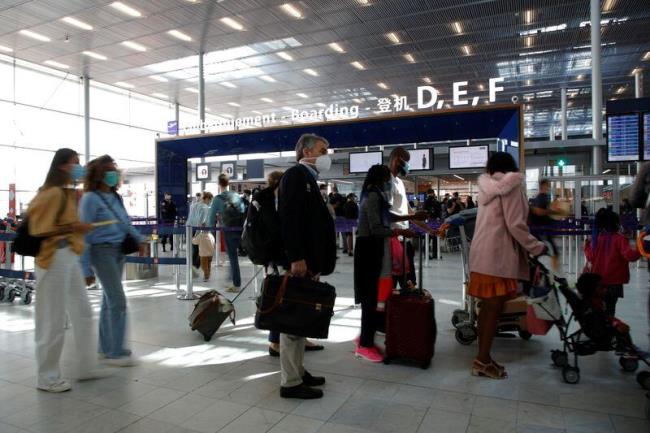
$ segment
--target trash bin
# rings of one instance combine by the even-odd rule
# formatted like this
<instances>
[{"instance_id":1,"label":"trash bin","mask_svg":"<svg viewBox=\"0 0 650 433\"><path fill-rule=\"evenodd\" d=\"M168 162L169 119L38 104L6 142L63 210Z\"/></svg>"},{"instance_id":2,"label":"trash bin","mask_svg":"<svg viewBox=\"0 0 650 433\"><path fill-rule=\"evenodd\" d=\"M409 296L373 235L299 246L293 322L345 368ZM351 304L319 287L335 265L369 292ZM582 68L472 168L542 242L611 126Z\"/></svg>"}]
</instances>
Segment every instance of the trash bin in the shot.
<instances>
[{"instance_id":1,"label":"trash bin","mask_svg":"<svg viewBox=\"0 0 650 433\"><path fill-rule=\"evenodd\" d=\"M152 264L130 263L126 263L125 268L125 280L138 280L156 278L158 277L158 265ZM147 243L144 255L138 252L138 256L145 257L151 257L151 253L152 243ZM157 257L157 249L154 245L154 253Z\"/></svg>"}]
</instances>

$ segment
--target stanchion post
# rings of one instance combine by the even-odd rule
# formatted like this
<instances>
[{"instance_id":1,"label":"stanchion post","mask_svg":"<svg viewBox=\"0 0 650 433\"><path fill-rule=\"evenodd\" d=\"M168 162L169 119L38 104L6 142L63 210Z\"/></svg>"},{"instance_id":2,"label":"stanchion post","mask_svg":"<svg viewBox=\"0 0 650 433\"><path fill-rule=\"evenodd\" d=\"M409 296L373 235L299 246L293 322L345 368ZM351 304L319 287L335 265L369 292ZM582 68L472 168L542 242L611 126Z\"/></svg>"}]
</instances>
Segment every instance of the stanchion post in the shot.
<instances>
[{"instance_id":1,"label":"stanchion post","mask_svg":"<svg viewBox=\"0 0 650 433\"><path fill-rule=\"evenodd\" d=\"M442 259L441 252L441 239L439 236L436 240L436 258L437 260L441 260Z\"/></svg>"},{"instance_id":2,"label":"stanchion post","mask_svg":"<svg viewBox=\"0 0 650 433\"><path fill-rule=\"evenodd\" d=\"M425 262L427 267L431 266L429 258L430 256L430 236L428 232L425 232Z\"/></svg>"},{"instance_id":3,"label":"stanchion post","mask_svg":"<svg viewBox=\"0 0 650 433\"><path fill-rule=\"evenodd\" d=\"M174 233L172 238L174 245L174 257L179 259L180 253L180 235ZM175 275L175 280L177 293L180 293L180 265L176 264L174 265Z\"/></svg>"},{"instance_id":4,"label":"stanchion post","mask_svg":"<svg viewBox=\"0 0 650 433\"><path fill-rule=\"evenodd\" d=\"M193 293L193 289L192 268L193 265L192 260L192 248L191 244L192 240L192 226L186 226L186 259L186 290L184 294L179 294L176 299L183 300L193 300L198 299L198 296Z\"/></svg>"}]
</instances>

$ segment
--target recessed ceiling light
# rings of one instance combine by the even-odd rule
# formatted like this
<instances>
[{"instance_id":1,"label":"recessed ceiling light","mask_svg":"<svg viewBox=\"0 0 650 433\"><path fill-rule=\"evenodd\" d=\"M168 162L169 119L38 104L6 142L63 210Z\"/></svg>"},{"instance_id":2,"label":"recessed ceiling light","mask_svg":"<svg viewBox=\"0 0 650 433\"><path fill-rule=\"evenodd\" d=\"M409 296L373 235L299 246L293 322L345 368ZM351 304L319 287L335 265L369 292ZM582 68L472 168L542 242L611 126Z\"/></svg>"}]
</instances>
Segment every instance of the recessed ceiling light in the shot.
<instances>
[{"instance_id":1,"label":"recessed ceiling light","mask_svg":"<svg viewBox=\"0 0 650 433\"><path fill-rule=\"evenodd\" d=\"M471 55L471 50L469 46L468 45L464 45L461 47L463 51L466 55Z\"/></svg>"},{"instance_id":2,"label":"recessed ceiling light","mask_svg":"<svg viewBox=\"0 0 650 433\"><path fill-rule=\"evenodd\" d=\"M533 82L531 81L533 80L527 79L525 82L526 86L531 86Z\"/></svg>"},{"instance_id":3,"label":"recessed ceiling light","mask_svg":"<svg viewBox=\"0 0 650 433\"><path fill-rule=\"evenodd\" d=\"M225 87L230 88L236 88L238 87L234 84L230 82L220 82L219 84Z\"/></svg>"},{"instance_id":4,"label":"recessed ceiling light","mask_svg":"<svg viewBox=\"0 0 650 433\"><path fill-rule=\"evenodd\" d=\"M260 115L264 114L261 112L256 110L252 110L252 113Z\"/></svg>"},{"instance_id":5,"label":"recessed ceiling light","mask_svg":"<svg viewBox=\"0 0 650 433\"><path fill-rule=\"evenodd\" d=\"M162 99L168 99L168 96L164 94L160 93L152 93L152 95L151 96Z\"/></svg>"},{"instance_id":6,"label":"recessed ceiling light","mask_svg":"<svg viewBox=\"0 0 650 433\"><path fill-rule=\"evenodd\" d=\"M637 67L633 69L630 75L632 75L632 76L637 74L637 73L641 72L641 69Z\"/></svg>"},{"instance_id":7,"label":"recessed ceiling light","mask_svg":"<svg viewBox=\"0 0 650 433\"><path fill-rule=\"evenodd\" d=\"M152 76L149 77L152 79L161 82L168 82L168 79L162 76L156 75Z\"/></svg>"},{"instance_id":8,"label":"recessed ceiling light","mask_svg":"<svg viewBox=\"0 0 650 433\"><path fill-rule=\"evenodd\" d=\"M409 63L415 63L416 61L413 55L409 53L410 54L405 54L404 57Z\"/></svg>"},{"instance_id":9,"label":"recessed ceiling light","mask_svg":"<svg viewBox=\"0 0 650 433\"><path fill-rule=\"evenodd\" d=\"M320 102L316 104L317 106L322 107L326 107L328 106L324 103Z\"/></svg>"},{"instance_id":10,"label":"recessed ceiling light","mask_svg":"<svg viewBox=\"0 0 650 433\"><path fill-rule=\"evenodd\" d=\"M355 62L351 62L351 65L357 69L360 70L364 70L366 69L364 65L361 62L357 61L353 61Z\"/></svg>"},{"instance_id":11,"label":"recessed ceiling light","mask_svg":"<svg viewBox=\"0 0 650 433\"><path fill-rule=\"evenodd\" d=\"M379 87L386 90L389 88L388 85L387 86L384 82L380 82L376 84L379 86L377 87Z\"/></svg>"},{"instance_id":12,"label":"recessed ceiling light","mask_svg":"<svg viewBox=\"0 0 650 433\"><path fill-rule=\"evenodd\" d=\"M90 51L84 51L81 53L89 57L99 60L107 60L107 57L101 54Z\"/></svg>"},{"instance_id":13,"label":"recessed ceiling light","mask_svg":"<svg viewBox=\"0 0 650 433\"><path fill-rule=\"evenodd\" d=\"M235 102L228 102L227 104L234 107L240 107L240 104L239 104Z\"/></svg>"},{"instance_id":14,"label":"recessed ceiling light","mask_svg":"<svg viewBox=\"0 0 650 433\"><path fill-rule=\"evenodd\" d=\"M576 78L578 81L579 79L579 81L584 79L584 75L583 74L579 74Z\"/></svg>"},{"instance_id":15,"label":"recessed ceiling light","mask_svg":"<svg viewBox=\"0 0 650 433\"><path fill-rule=\"evenodd\" d=\"M121 44L127 47L140 52L144 52L148 49L144 46L135 42L129 41L125 41L121 43Z\"/></svg>"},{"instance_id":16,"label":"recessed ceiling light","mask_svg":"<svg viewBox=\"0 0 650 433\"><path fill-rule=\"evenodd\" d=\"M361 99L357 98L353 98L353 102L358 103L356 104L361 104L363 101Z\"/></svg>"},{"instance_id":17,"label":"recessed ceiling light","mask_svg":"<svg viewBox=\"0 0 650 433\"><path fill-rule=\"evenodd\" d=\"M650 60L650 51L646 52L642 59L644 61Z\"/></svg>"},{"instance_id":18,"label":"recessed ceiling light","mask_svg":"<svg viewBox=\"0 0 650 433\"><path fill-rule=\"evenodd\" d=\"M115 83L117 86L129 89L133 89L135 86L131 84L124 82L120 81Z\"/></svg>"},{"instance_id":19,"label":"recessed ceiling light","mask_svg":"<svg viewBox=\"0 0 650 433\"><path fill-rule=\"evenodd\" d=\"M604 4L603 5L603 11L608 12L612 10L616 4L617 2L617 0L605 0Z\"/></svg>"},{"instance_id":20,"label":"recessed ceiling light","mask_svg":"<svg viewBox=\"0 0 650 433\"><path fill-rule=\"evenodd\" d=\"M199 90L195 88L185 88L186 91L197 94L199 93Z\"/></svg>"},{"instance_id":21,"label":"recessed ceiling light","mask_svg":"<svg viewBox=\"0 0 650 433\"><path fill-rule=\"evenodd\" d=\"M119 11L125 14L135 17L140 17L143 15L139 11L121 2L117 1L112 3L111 2L110 6Z\"/></svg>"},{"instance_id":22,"label":"recessed ceiling light","mask_svg":"<svg viewBox=\"0 0 650 433\"><path fill-rule=\"evenodd\" d=\"M282 109L287 111L291 111L294 109L291 107L287 106L283 106Z\"/></svg>"},{"instance_id":23,"label":"recessed ceiling light","mask_svg":"<svg viewBox=\"0 0 650 433\"><path fill-rule=\"evenodd\" d=\"M481 91L485 90L485 86L483 84L479 84L478 87L480 91L481 89Z\"/></svg>"},{"instance_id":24,"label":"recessed ceiling light","mask_svg":"<svg viewBox=\"0 0 650 433\"><path fill-rule=\"evenodd\" d=\"M281 52L277 52L276 54L283 59L289 61L293 61L294 59L291 55L283 51L279 51Z\"/></svg>"},{"instance_id":25,"label":"recessed ceiling light","mask_svg":"<svg viewBox=\"0 0 650 433\"><path fill-rule=\"evenodd\" d=\"M273 103L274 101L272 99L264 97L265 98L261 98L260 100L267 103Z\"/></svg>"},{"instance_id":26,"label":"recessed ceiling light","mask_svg":"<svg viewBox=\"0 0 650 433\"><path fill-rule=\"evenodd\" d=\"M390 41L396 44L402 43L401 42L398 35L394 32L390 32L385 35Z\"/></svg>"},{"instance_id":27,"label":"recessed ceiling light","mask_svg":"<svg viewBox=\"0 0 650 433\"><path fill-rule=\"evenodd\" d=\"M72 17L67 16L67 17L62 18L61 21L74 26L80 28L84 30L93 30L92 26L84 22Z\"/></svg>"},{"instance_id":28,"label":"recessed ceiling light","mask_svg":"<svg viewBox=\"0 0 650 433\"><path fill-rule=\"evenodd\" d=\"M616 92L617 94L621 94L625 92L626 91L626 87L624 86L622 86L618 88Z\"/></svg>"},{"instance_id":29,"label":"recessed ceiling light","mask_svg":"<svg viewBox=\"0 0 650 433\"><path fill-rule=\"evenodd\" d=\"M524 14L524 20L526 24L530 24L533 20L533 10L526 10Z\"/></svg>"},{"instance_id":30,"label":"recessed ceiling light","mask_svg":"<svg viewBox=\"0 0 650 433\"><path fill-rule=\"evenodd\" d=\"M47 60L43 62L45 64L56 68L65 69L69 69L69 66L65 64L60 63L52 60Z\"/></svg>"},{"instance_id":31,"label":"recessed ceiling light","mask_svg":"<svg viewBox=\"0 0 650 433\"><path fill-rule=\"evenodd\" d=\"M272 77L268 75L263 75L259 77L262 80L268 82L276 82L276 80Z\"/></svg>"},{"instance_id":32,"label":"recessed ceiling light","mask_svg":"<svg viewBox=\"0 0 650 433\"><path fill-rule=\"evenodd\" d=\"M291 4L287 3L280 6L283 11L289 15L294 17L297 18L303 18L303 15L301 11Z\"/></svg>"},{"instance_id":33,"label":"recessed ceiling light","mask_svg":"<svg viewBox=\"0 0 650 433\"><path fill-rule=\"evenodd\" d=\"M302 98L303 98L307 99L308 97L309 96L304 93L297 93L296 95Z\"/></svg>"},{"instance_id":34,"label":"recessed ceiling light","mask_svg":"<svg viewBox=\"0 0 650 433\"><path fill-rule=\"evenodd\" d=\"M532 45L532 37L530 36L528 36L524 39L526 47L531 47Z\"/></svg>"},{"instance_id":35,"label":"recessed ceiling light","mask_svg":"<svg viewBox=\"0 0 650 433\"><path fill-rule=\"evenodd\" d=\"M244 26L232 18L230 17L224 17L220 19L221 22L235 30L242 31L244 30Z\"/></svg>"},{"instance_id":36,"label":"recessed ceiling light","mask_svg":"<svg viewBox=\"0 0 650 433\"><path fill-rule=\"evenodd\" d=\"M0 51L7 52L13 52L13 49L12 48L1 45L0 46Z\"/></svg>"},{"instance_id":37,"label":"recessed ceiling light","mask_svg":"<svg viewBox=\"0 0 650 433\"><path fill-rule=\"evenodd\" d=\"M338 43L334 42L329 44L329 47L335 51L341 53L345 53L345 52L344 48Z\"/></svg>"},{"instance_id":38,"label":"recessed ceiling light","mask_svg":"<svg viewBox=\"0 0 650 433\"><path fill-rule=\"evenodd\" d=\"M426 84L432 84L432 82L431 78L427 77L424 77L423 80Z\"/></svg>"},{"instance_id":39,"label":"recessed ceiling light","mask_svg":"<svg viewBox=\"0 0 650 433\"><path fill-rule=\"evenodd\" d=\"M458 34L462 34L463 33L463 29L461 23L459 22L454 22L452 25L453 30Z\"/></svg>"},{"instance_id":40,"label":"recessed ceiling light","mask_svg":"<svg viewBox=\"0 0 650 433\"><path fill-rule=\"evenodd\" d=\"M170 35L176 38L187 42L192 41L192 37L176 29L166 32Z\"/></svg>"},{"instance_id":41,"label":"recessed ceiling light","mask_svg":"<svg viewBox=\"0 0 650 433\"><path fill-rule=\"evenodd\" d=\"M357 0L358 3L362 5L369 5L369 0Z\"/></svg>"},{"instance_id":42,"label":"recessed ceiling light","mask_svg":"<svg viewBox=\"0 0 650 433\"><path fill-rule=\"evenodd\" d=\"M309 68L307 68L303 70L303 72L309 75L314 76L314 77L319 76L318 72L313 69Z\"/></svg>"},{"instance_id":43,"label":"recessed ceiling light","mask_svg":"<svg viewBox=\"0 0 650 433\"><path fill-rule=\"evenodd\" d=\"M19 33L25 36L44 42L50 42L51 40L50 38L41 34L34 32L33 31L24 29L25 30L20 30Z\"/></svg>"},{"instance_id":44,"label":"recessed ceiling light","mask_svg":"<svg viewBox=\"0 0 650 433\"><path fill-rule=\"evenodd\" d=\"M235 117L229 114L224 113L220 115L223 117L230 118L231 118Z\"/></svg>"}]
</instances>

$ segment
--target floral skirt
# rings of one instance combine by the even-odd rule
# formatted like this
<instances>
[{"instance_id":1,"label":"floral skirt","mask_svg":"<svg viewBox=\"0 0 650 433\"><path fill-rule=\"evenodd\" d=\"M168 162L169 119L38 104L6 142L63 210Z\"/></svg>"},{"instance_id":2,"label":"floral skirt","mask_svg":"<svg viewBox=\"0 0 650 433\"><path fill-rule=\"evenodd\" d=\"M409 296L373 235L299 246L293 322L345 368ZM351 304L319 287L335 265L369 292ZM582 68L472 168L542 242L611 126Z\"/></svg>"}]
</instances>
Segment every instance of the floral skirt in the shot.
<instances>
[{"instance_id":1,"label":"floral skirt","mask_svg":"<svg viewBox=\"0 0 650 433\"><path fill-rule=\"evenodd\" d=\"M481 299L505 296L512 297L516 296L518 285L517 279L498 277L475 272L471 272L468 291L469 295Z\"/></svg>"}]
</instances>

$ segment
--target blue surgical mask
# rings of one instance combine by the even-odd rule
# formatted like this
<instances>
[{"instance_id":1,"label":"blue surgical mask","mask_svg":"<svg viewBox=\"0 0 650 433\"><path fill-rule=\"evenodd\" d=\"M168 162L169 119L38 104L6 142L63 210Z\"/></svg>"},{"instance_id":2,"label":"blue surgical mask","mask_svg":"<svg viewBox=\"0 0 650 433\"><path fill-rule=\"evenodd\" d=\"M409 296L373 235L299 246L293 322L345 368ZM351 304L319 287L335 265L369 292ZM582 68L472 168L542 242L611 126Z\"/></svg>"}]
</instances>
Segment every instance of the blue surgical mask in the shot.
<instances>
[{"instance_id":1,"label":"blue surgical mask","mask_svg":"<svg viewBox=\"0 0 650 433\"><path fill-rule=\"evenodd\" d=\"M115 171L107 171L104 176L104 183L108 186L112 188L117 186L119 182L120 178L119 172Z\"/></svg>"},{"instance_id":2,"label":"blue surgical mask","mask_svg":"<svg viewBox=\"0 0 650 433\"><path fill-rule=\"evenodd\" d=\"M403 165L402 166L400 169L401 174L405 176L406 176L409 174L410 170L410 166L409 162L402 160Z\"/></svg>"},{"instance_id":3,"label":"blue surgical mask","mask_svg":"<svg viewBox=\"0 0 650 433\"><path fill-rule=\"evenodd\" d=\"M76 182L84 178L86 171L85 167L79 164L77 164L72 167L72 170L70 174L73 181Z\"/></svg>"}]
</instances>

